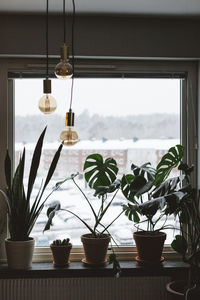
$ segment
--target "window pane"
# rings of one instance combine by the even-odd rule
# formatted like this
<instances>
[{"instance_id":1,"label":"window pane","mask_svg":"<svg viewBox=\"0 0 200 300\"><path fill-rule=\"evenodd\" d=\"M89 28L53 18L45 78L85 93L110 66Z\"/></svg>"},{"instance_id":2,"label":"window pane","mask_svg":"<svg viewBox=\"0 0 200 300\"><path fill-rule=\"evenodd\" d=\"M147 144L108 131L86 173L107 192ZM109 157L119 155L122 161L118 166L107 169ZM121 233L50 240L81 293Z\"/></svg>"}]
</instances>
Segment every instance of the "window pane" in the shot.
<instances>
[{"instance_id":1,"label":"window pane","mask_svg":"<svg viewBox=\"0 0 200 300\"><path fill-rule=\"evenodd\" d=\"M78 182L90 199L96 210L99 204L98 198L93 197L93 192L86 185L83 179L82 170L85 158L92 153L101 153L105 158L110 157L116 158L119 168L119 177L125 173L131 172L131 163L138 165L149 162L155 167L161 157L170 147L180 143L180 79L174 79L93 79L75 79L74 87L73 110L76 114L75 119L75 127L80 140L75 146L63 149L55 174L46 192L48 194L56 182L63 179L72 173L79 172ZM42 95L42 80L34 79L16 79L15 84L15 165L18 161L20 153L25 145L26 149L26 167L25 178L27 182L30 161L35 144L43 128L48 125L47 133L45 138L43 155L36 185L32 197L36 195L42 180L46 175L52 158L59 145L59 136L65 125L65 115L69 107L71 80L63 81L52 79L52 95L57 99L57 111L51 115L43 115L38 108L38 102ZM53 221L54 225L49 232L42 233L47 219L46 214L47 207L58 200L62 207L73 211L92 225L93 217L85 200L72 182L67 182L63 188L56 192L50 197L35 226L32 234L36 239L36 246L48 246L53 239L69 237L74 245L81 245L80 236L88 231L83 224L72 215L68 213L59 212ZM133 245L132 233L135 229L132 223L125 216L121 216L110 228L110 232L119 245ZM113 204L104 218L105 227L116 216L120 213L122 204L127 202L119 192ZM168 230L167 244L171 242L173 232ZM174 224L173 218L169 222Z\"/></svg>"}]
</instances>

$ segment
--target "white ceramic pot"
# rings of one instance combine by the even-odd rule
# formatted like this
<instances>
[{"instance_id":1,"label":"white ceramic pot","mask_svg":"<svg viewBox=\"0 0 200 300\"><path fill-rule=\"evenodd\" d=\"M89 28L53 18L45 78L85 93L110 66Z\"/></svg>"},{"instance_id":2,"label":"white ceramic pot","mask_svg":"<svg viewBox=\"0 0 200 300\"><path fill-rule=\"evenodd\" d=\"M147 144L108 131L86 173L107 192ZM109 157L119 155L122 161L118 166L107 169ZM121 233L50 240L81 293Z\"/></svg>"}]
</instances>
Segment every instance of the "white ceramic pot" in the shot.
<instances>
[{"instance_id":1,"label":"white ceramic pot","mask_svg":"<svg viewBox=\"0 0 200 300\"><path fill-rule=\"evenodd\" d=\"M12 269L28 269L32 267L32 260L34 249L35 242L33 238L29 238L29 240L27 241L11 241L10 239L6 239L5 242L6 251L7 257L8 267Z\"/></svg>"}]
</instances>

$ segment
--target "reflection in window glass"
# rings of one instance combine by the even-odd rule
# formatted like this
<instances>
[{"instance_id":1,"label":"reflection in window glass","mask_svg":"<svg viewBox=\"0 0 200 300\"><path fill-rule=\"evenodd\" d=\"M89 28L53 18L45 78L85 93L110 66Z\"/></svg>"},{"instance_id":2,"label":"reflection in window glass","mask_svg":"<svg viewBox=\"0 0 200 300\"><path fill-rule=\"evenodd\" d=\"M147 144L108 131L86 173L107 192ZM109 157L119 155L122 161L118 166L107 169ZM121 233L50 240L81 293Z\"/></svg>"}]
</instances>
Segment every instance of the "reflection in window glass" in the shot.
<instances>
[{"instance_id":1,"label":"reflection in window glass","mask_svg":"<svg viewBox=\"0 0 200 300\"><path fill-rule=\"evenodd\" d=\"M73 105L73 109L76 114L75 121L75 127L80 140L75 146L63 149L59 163L52 181L48 188L48 193L56 182L63 179L72 173L79 172L78 182L91 199L94 207L98 207L98 198L93 198L93 192L86 185L83 179L82 170L85 158L92 153L101 153L104 158L111 157L116 158L119 168L119 176L132 171L130 170L131 163L139 165L150 161L155 168L161 157L170 147L180 143L180 79L85 79L75 79ZM61 81L52 79L53 94L57 101L57 111L51 115L43 115L38 108L38 102L42 95L42 80L36 79L16 79L15 84L15 165L18 161L20 153L25 145L26 149L26 167L25 178L27 177L30 164L30 158L36 142L42 130L47 124L48 128L45 139L42 161L38 175L36 188L33 192L33 197L35 196L42 180L46 175L52 157L59 145L59 136L65 125L65 115L69 107L71 80ZM53 239L70 237L73 245L81 245L80 236L88 231L83 224L72 215L62 212L58 213L53 221L54 225L48 232L42 233L46 222L46 209L56 201L64 208L70 209L92 225L93 219L86 202L72 182L67 182L61 189L53 194L49 199L34 228L32 234L36 239L36 246L46 247ZM110 231L119 245L133 245L132 233L135 229L132 223L125 216L121 216L111 227ZM126 201L122 194L118 193L117 197L111 208L104 217L104 225L108 224L111 219L121 211L121 207ZM168 230L167 244L171 242L173 232ZM173 223L173 218L168 222Z\"/></svg>"}]
</instances>

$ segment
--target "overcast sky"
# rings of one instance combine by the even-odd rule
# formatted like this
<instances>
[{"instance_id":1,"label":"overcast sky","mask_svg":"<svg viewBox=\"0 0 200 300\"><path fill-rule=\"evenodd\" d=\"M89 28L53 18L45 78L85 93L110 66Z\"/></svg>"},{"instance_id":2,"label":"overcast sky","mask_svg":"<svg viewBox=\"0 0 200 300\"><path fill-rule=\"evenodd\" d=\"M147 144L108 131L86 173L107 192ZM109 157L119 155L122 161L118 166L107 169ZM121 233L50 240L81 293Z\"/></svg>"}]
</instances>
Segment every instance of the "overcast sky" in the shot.
<instances>
[{"instance_id":1,"label":"overcast sky","mask_svg":"<svg viewBox=\"0 0 200 300\"><path fill-rule=\"evenodd\" d=\"M86 109L88 110L90 114L98 114L108 116L110 115L119 116L158 113L180 113L180 79L118 79L75 79L74 84L73 111L78 115ZM24 116L31 114L37 115L41 113L38 108L38 102L43 94L43 79L17 79L15 83L15 114ZM57 105L56 113L64 116L69 107L71 80L64 80L52 79L52 96L56 97Z\"/></svg>"}]
</instances>

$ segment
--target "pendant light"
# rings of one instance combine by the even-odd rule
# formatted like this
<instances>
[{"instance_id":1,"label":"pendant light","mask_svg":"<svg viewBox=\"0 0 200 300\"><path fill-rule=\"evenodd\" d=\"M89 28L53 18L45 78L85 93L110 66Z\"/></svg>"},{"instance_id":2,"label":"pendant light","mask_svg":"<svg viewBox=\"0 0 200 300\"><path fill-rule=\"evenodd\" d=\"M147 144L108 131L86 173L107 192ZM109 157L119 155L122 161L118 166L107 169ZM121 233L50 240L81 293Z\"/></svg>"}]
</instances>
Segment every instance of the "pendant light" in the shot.
<instances>
[{"instance_id":1,"label":"pendant light","mask_svg":"<svg viewBox=\"0 0 200 300\"><path fill-rule=\"evenodd\" d=\"M72 65L69 63L68 54L68 48L66 45L66 19L65 4L65 0L63 0L63 44L61 47L61 57L60 62L56 65L55 70L55 74L57 78L62 79L66 79L72 77L73 71Z\"/></svg>"},{"instance_id":2,"label":"pendant light","mask_svg":"<svg viewBox=\"0 0 200 300\"><path fill-rule=\"evenodd\" d=\"M49 78L49 71L48 52L48 22L49 16L48 11L49 5L48 0L46 2L46 79L43 80L43 91L44 95L39 101L38 106L41 112L45 114L50 114L56 110L56 102L55 98L51 95L51 81Z\"/></svg>"},{"instance_id":3,"label":"pendant light","mask_svg":"<svg viewBox=\"0 0 200 300\"><path fill-rule=\"evenodd\" d=\"M74 34L75 14L75 2L76 1L72 0L73 7L72 24L72 77L71 90L70 105L69 110L66 114L66 126L64 130L62 131L60 135L60 139L63 145L70 146L71 146L77 143L78 141L78 135L74 128L74 121L75 115L72 111L73 90L74 86Z\"/></svg>"}]
</instances>

